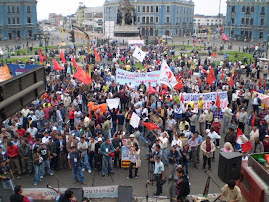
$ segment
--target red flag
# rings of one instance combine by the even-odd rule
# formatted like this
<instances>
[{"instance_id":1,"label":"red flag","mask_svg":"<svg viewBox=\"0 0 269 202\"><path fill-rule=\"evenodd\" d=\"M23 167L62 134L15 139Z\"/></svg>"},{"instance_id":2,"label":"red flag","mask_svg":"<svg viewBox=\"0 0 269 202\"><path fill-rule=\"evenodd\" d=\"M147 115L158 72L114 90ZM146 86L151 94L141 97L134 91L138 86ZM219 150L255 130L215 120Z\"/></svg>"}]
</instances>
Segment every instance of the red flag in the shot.
<instances>
[{"instance_id":1,"label":"red flag","mask_svg":"<svg viewBox=\"0 0 269 202\"><path fill-rule=\"evenodd\" d=\"M230 39L224 34L222 36L222 40L227 41Z\"/></svg>"},{"instance_id":2,"label":"red flag","mask_svg":"<svg viewBox=\"0 0 269 202\"><path fill-rule=\"evenodd\" d=\"M253 116L251 123L252 127L256 126L255 125L256 117L256 112Z\"/></svg>"},{"instance_id":3,"label":"red flag","mask_svg":"<svg viewBox=\"0 0 269 202\"><path fill-rule=\"evenodd\" d=\"M182 89L183 88L183 84L179 76L176 77L178 78L176 78L178 83L177 84L174 88L178 90Z\"/></svg>"},{"instance_id":4,"label":"red flag","mask_svg":"<svg viewBox=\"0 0 269 202\"><path fill-rule=\"evenodd\" d=\"M39 53L40 63L42 64L44 62L41 49L39 49Z\"/></svg>"},{"instance_id":5,"label":"red flag","mask_svg":"<svg viewBox=\"0 0 269 202\"><path fill-rule=\"evenodd\" d=\"M230 77L229 85L232 87L234 86L234 82L232 74Z\"/></svg>"},{"instance_id":6,"label":"red flag","mask_svg":"<svg viewBox=\"0 0 269 202\"><path fill-rule=\"evenodd\" d=\"M63 52L61 50L60 55L61 58L63 63L66 63L66 60Z\"/></svg>"},{"instance_id":7,"label":"red flag","mask_svg":"<svg viewBox=\"0 0 269 202\"><path fill-rule=\"evenodd\" d=\"M95 57L99 63L101 61L97 51L95 48Z\"/></svg>"},{"instance_id":8,"label":"red flag","mask_svg":"<svg viewBox=\"0 0 269 202\"><path fill-rule=\"evenodd\" d=\"M224 80L224 71L222 70L221 80Z\"/></svg>"},{"instance_id":9,"label":"red flag","mask_svg":"<svg viewBox=\"0 0 269 202\"><path fill-rule=\"evenodd\" d=\"M166 95L167 93L167 92L164 88L163 91L159 94L162 95Z\"/></svg>"},{"instance_id":10,"label":"red flag","mask_svg":"<svg viewBox=\"0 0 269 202\"><path fill-rule=\"evenodd\" d=\"M158 127L155 123L141 122L144 126L146 126L149 130L160 129L159 126Z\"/></svg>"},{"instance_id":11,"label":"red flag","mask_svg":"<svg viewBox=\"0 0 269 202\"><path fill-rule=\"evenodd\" d=\"M207 83L208 83L212 86L213 85L213 81L216 81L214 73L213 67L211 67L209 74L207 77L207 81L206 79Z\"/></svg>"},{"instance_id":12,"label":"red flag","mask_svg":"<svg viewBox=\"0 0 269 202\"><path fill-rule=\"evenodd\" d=\"M219 93L217 93L217 96L216 103L215 103L218 108L220 107L221 103Z\"/></svg>"},{"instance_id":13,"label":"red flag","mask_svg":"<svg viewBox=\"0 0 269 202\"><path fill-rule=\"evenodd\" d=\"M216 58L216 52L212 52L212 57Z\"/></svg>"},{"instance_id":14,"label":"red flag","mask_svg":"<svg viewBox=\"0 0 269 202\"><path fill-rule=\"evenodd\" d=\"M55 59L53 59L54 67L55 70L59 70L60 71L64 69L64 67L61 67Z\"/></svg>"},{"instance_id":15,"label":"red flag","mask_svg":"<svg viewBox=\"0 0 269 202\"><path fill-rule=\"evenodd\" d=\"M181 101L184 105L184 96L182 92L181 95Z\"/></svg>"},{"instance_id":16,"label":"red flag","mask_svg":"<svg viewBox=\"0 0 269 202\"><path fill-rule=\"evenodd\" d=\"M238 127L237 132L237 136L236 143L240 145L242 149L242 151L246 153L252 149L252 147L251 143L248 139L242 132Z\"/></svg>"},{"instance_id":17,"label":"red flag","mask_svg":"<svg viewBox=\"0 0 269 202\"><path fill-rule=\"evenodd\" d=\"M74 56L73 55L72 60L73 65L76 69L78 67Z\"/></svg>"},{"instance_id":18,"label":"red flag","mask_svg":"<svg viewBox=\"0 0 269 202\"><path fill-rule=\"evenodd\" d=\"M48 61L48 59L44 54L43 58Z\"/></svg>"},{"instance_id":19,"label":"red flag","mask_svg":"<svg viewBox=\"0 0 269 202\"><path fill-rule=\"evenodd\" d=\"M76 73L75 72L74 77L83 82L85 85L89 85L91 81L91 79L87 72L80 67L78 66Z\"/></svg>"},{"instance_id":20,"label":"red flag","mask_svg":"<svg viewBox=\"0 0 269 202\"><path fill-rule=\"evenodd\" d=\"M148 94L150 95L157 92L149 83L149 89Z\"/></svg>"}]
</instances>

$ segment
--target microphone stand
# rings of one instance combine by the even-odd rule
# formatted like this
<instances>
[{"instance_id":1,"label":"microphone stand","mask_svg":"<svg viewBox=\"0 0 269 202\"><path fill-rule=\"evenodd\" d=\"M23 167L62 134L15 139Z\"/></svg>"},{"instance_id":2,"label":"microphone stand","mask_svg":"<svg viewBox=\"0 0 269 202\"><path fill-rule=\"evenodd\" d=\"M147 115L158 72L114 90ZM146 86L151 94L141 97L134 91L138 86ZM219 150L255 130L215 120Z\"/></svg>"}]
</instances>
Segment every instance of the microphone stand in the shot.
<instances>
[{"instance_id":1,"label":"microphone stand","mask_svg":"<svg viewBox=\"0 0 269 202\"><path fill-rule=\"evenodd\" d=\"M60 193L60 181L64 187L65 185L55 173L52 169L51 171L53 173L54 177L56 177L57 180L58 190Z\"/></svg>"}]
</instances>

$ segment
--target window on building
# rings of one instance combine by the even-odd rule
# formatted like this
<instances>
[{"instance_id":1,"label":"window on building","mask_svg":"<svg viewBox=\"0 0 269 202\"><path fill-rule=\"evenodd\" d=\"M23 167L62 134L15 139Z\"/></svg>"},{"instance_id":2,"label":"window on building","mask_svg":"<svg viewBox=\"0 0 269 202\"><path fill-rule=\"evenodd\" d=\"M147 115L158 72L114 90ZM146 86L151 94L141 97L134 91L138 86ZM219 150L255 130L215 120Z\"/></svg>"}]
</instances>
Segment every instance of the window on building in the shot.
<instances>
[{"instance_id":1,"label":"window on building","mask_svg":"<svg viewBox=\"0 0 269 202\"><path fill-rule=\"evenodd\" d=\"M159 11L159 6L156 6L156 13L160 12Z\"/></svg>"},{"instance_id":2,"label":"window on building","mask_svg":"<svg viewBox=\"0 0 269 202\"><path fill-rule=\"evenodd\" d=\"M242 12L245 12L245 6L242 7Z\"/></svg>"},{"instance_id":3,"label":"window on building","mask_svg":"<svg viewBox=\"0 0 269 202\"><path fill-rule=\"evenodd\" d=\"M244 35L244 31L241 31L240 34L243 35Z\"/></svg>"},{"instance_id":4,"label":"window on building","mask_svg":"<svg viewBox=\"0 0 269 202\"><path fill-rule=\"evenodd\" d=\"M12 13L15 13L15 8L16 7L12 6Z\"/></svg>"},{"instance_id":5,"label":"window on building","mask_svg":"<svg viewBox=\"0 0 269 202\"><path fill-rule=\"evenodd\" d=\"M137 7L137 11L139 14L140 10L140 6Z\"/></svg>"},{"instance_id":6,"label":"window on building","mask_svg":"<svg viewBox=\"0 0 269 202\"><path fill-rule=\"evenodd\" d=\"M170 17L166 17L166 23L170 23Z\"/></svg>"},{"instance_id":7,"label":"window on building","mask_svg":"<svg viewBox=\"0 0 269 202\"><path fill-rule=\"evenodd\" d=\"M233 26L234 22L234 18L231 18L231 23Z\"/></svg>"},{"instance_id":8,"label":"window on building","mask_svg":"<svg viewBox=\"0 0 269 202\"><path fill-rule=\"evenodd\" d=\"M231 12L235 12L235 6L232 6L231 11Z\"/></svg>"},{"instance_id":9,"label":"window on building","mask_svg":"<svg viewBox=\"0 0 269 202\"><path fill-rule=\"evenodd\" d=\"M260 24L260 25L264 25L264 19L261 19Z\"/></svg>"},{"instance_id":10,"label":"window on building","mask_svg":"<svg viewBox=\"0 0 269 202\"><path fill-rule=\"evenodd\" d=\"M17 13L20 13L20 10L18 5L17 8Z\"/></svg>"},{"instance_id":11,"label":"window on building","mask_svg":"<svg viewBox=\"0 0 269 202\"><path fill-rule=\"evenodd\" d=\"M145 12L145 6L141 7L143 8L142 11L143 12Z\"/></svg>"},{"instance_id":12,"label":"window on building","mask_svg":"<svg viewBox=\"0 0 269 202\"><path fill-rule=\"evenodd\" d=\"M142 23L145 23L145 17L142 17Z\"/></svg>"},{"instance_id":13,"label":"window on building","mask_svg":"<svg viewBox=\"0 0 269 202\"><path fill-rule=\"evenodd\" d=\"M246 25L250 24L249 23L249 18L246 18Z\"/></svg>"},{"instance_id":14,"label":"window on building","mask_svg":"<svg viewBox=\"0 0 269 202\"><path fill-rule=\"evenodd\" d=\"M251 18L250 21L250 25L253 25L253 18Z\"/></svg>"},{"instance_id":15,"label":"window on building","mask_svg":"<svg viewBox=\"0 0 269 202\"><path fill-rule=\"evenodd\" d=\"M255 10L253 5L251 8L251 12L254 12Z\"/></svg>"},{"instance_id":16,"label":"window on building","mask_svg":"<svg viewBox=\"0 0 269 202\"><path fill-rule=\"evenodd\" d=\"M154 8L155 7L151 6L151 11L149 12L153 13L154 12Z\"/></svg>"},{"instance_id":17,"label":"window on building","mask_svg":"<svg viewBox=\"0 0 269 202\"><path fill-rule=\"evenodd\" d=\"M155 19L155 23L159 23L159 17L156 17Z\"/></svg>"},{"instance_id":18,"label":"window on building","mask_svg":"<svg viewBox=\"0 0 269 202\"><path fill-rule=\"evenodd\" d=\"M170 6L167 6L166 8L166 12L168 12L169 14L170 10Z\"/></svg>"},{"instance_id":19,"label":"window on building","mask_svg":"<svg viewBox=\"0 0 269 202\"><path fill-rule=\"evenodd\" d=\"M12 19L8 18L8 24L11 24L11 20Z\"/></svg>"},{"instance_id":20,"label":"window on building","mask_svg":"<svg viewBox=\"0 0 269 202\"><path fill-rule=\"evenodd\" d=\"M153 23L153 17L150 17L150 23Z\"/></svg>"},{"instance_id":21,"label":"window on building","mask_svg":"<svg viewBox=\"0 0 269 202\"><path fill-rule=\"evenodd\" d=\"M20 18L18 16L17 20L17 24L20 24Z\"/></svg>"},{"instance_id":22,"label":"window on building","mask_svg":"<svg viewBox=\"0 0 269 202\"><path fill-rule=\"evenodd\" d=\"M137 22L140 23L140 17L137 17Z\"/></svg>"},{"instance_id":23,"label":"window on building","mask_svg":"<svg viewBox=\"0 0 269 202\"><path fill-rule=\"evenodd\" d=\"M260 31L259 36L260 39L264 38L263 37L263 31Z\"/></svg>"},{"instance_id":24,"label":"window on building","mask_svg":"<svg viewBox=\"0 0 269 202\"><path fill-rule=\"evenodd\" d=\"M261 14L264 15L265 13L265 7L262 7L261 10Z\"/></svg>"},{"instance_id":25,"label":"window on building","mask_svg":"<svg viewBox=\"0 0 269 202\"><path fill-rule=\"evenodd\" d=\"M30 6L27 6L27 13L31 13L31 11Z\"/></svg>"},{"instance_id":26,"label":"window on building","mask_svg":"<svg viewBox=\"0 0 269 202\"><path fill-rule=\"evenodd\" d=\"M149 24L149 17L146 17L146 24Z\"/></svg>"},{"instance_id":27,"label":"window on building","mask_svg":"<svg viewBox=\"0 0 269 202\"><path fill-rule=\"evenodd\" d=\"M243 17L241 20L241 24L244 25L245 23L245 19Z\"/></svg>"},{"instance_id":28,"label":"window on building","mask_svg":"<svg viewBox=\"0 0 269 202\"><path fill-rule=\"evenodd\" d=\"M246 9L246 12L249 13L250 12L250 8L249 5Z\"/></svg>"},{"instance_id":29,"label":"window on building","mask_svg":"<svg viewBox=\"0 0 269 202\"><path fill-rule=\"evenodd\" d=\"M31 24L31 18L29 17L27 17L27 23L30 24Z\"/></svg>"},{"instance_id":30,"label":"window on building","mask_svg":"<svg viewBox=\"0 0 269 202\"><path fill-rule=\"evenodd\" d=\"M147 6L147 11L145 12L149 12L149 6Z\"/></svg>"},{"instance_id":31,"label":"window on building","mask_svg":"<svg viewBox=\"0 0 269 202\"><path fill-rule=\"evenodd\" d=\"M12 18L12 24L16 24L15 18Z\"/></svg>"}]
</instances>

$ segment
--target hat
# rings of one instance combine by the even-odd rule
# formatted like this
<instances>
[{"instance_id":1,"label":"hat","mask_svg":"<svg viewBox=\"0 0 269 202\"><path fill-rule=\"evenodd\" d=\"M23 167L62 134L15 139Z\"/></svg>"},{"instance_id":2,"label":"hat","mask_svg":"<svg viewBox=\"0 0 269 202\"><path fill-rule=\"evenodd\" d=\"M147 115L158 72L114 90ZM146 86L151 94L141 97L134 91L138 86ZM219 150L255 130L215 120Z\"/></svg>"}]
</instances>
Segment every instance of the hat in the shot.
<instances>
[{"instance_id":1,"label":"hat","mask_svg":"<svg viewBox=\"0 0 269 202\"><path fill-rule=\"evenodd\" d=\"M206 129L205 132L208 133L211 131L208 129Z\"/></svg>"},{"instance_id":2,"label":"hat","mask_svg":"<svg viewBox=\"0 0 269 202\"><path fill-rule=\"evenodd\" d=\"M265 135L265 138L269 138L269 135Z\"/></svg>"},{"instance_id":3,"label":"hat","mask_svg":"<svg viewBox=\"0 0 269 202\"><path fill-rule=\"evenodd\" d=\"M130 138L134 138L135 137L132 133L130 136Z\"/></svg>"},{"instance_id":4,"label":"hat","mask_svg":"<svg viewBox=\"0 0 269 202\"><path fill-rule=\"evenodd\" d=\"M53 130L57 130L57 128L55 127L53 127Z\"/></svg>"},{"instance_id":5,"label":"hat","mask_svg":"<svg viewBox=\"0 0 269 202\"><path fill-rule=\"evenodd\" d=\"M98 138L98 142L103 140L102 139L102 138Z\"/></svg>"},{"instance_id":6,"label":"hat","mask_svg":"<svg viewBox=\"0 0 269 202\"><path fill-rule=\"evenodd\" d=\"M214 122L218 122L219 121L217 117L216 119L215 117Z\"/></svg>"},{"instance_id":7,"label":"hat","mask_svg":"<svg viewBox=\"0 0 269 202\"><path fill-rule=\"evenodd\" d=\"M156 156L156 159L160 159L160 156Z\"/></svg>"}]
</instances>

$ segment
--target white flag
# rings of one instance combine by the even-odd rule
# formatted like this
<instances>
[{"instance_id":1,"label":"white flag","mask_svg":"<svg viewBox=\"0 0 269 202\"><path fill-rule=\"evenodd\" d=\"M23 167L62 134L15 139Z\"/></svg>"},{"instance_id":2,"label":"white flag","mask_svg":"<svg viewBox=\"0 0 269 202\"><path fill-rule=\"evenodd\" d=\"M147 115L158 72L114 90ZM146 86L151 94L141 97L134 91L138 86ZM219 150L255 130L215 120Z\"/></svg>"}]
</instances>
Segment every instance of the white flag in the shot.
<instances>
[{"instance_id":1,"label":"white flag","mask_svg":"<svg viewBox=\"0 0 269 202\"><path fill-rule=\"evenodd\" d=\"M177 81L173 73L170 68L165 61L164 59L162 62L160 76L159 82L160 84L164 84L171 88L172 88L177 85L178 82Z\"/></svg>"},{"instance_id":2,"label":"white flag","mask_svg":"<svg viewBox=\"0 0 269 202\"><path fill-rule=\"evenodd\" d=\"M138 128L140 121L140 117L134 112L133 111L132 116L130 120L130 125L134 127L132 128Z\"/></svg>"},{"instance_id":3,"label":"white flag","mask_svg":"<svg viewBox=\"0 0 269 202\"><path fill-rule=\"evenodd\" d=\"M136 48L133 54L133 57L137 58L140 62L144 62L143 61L146 55L146 53L141 50L137 45Z\"/></svg>"}]
</instances>

